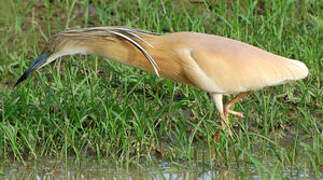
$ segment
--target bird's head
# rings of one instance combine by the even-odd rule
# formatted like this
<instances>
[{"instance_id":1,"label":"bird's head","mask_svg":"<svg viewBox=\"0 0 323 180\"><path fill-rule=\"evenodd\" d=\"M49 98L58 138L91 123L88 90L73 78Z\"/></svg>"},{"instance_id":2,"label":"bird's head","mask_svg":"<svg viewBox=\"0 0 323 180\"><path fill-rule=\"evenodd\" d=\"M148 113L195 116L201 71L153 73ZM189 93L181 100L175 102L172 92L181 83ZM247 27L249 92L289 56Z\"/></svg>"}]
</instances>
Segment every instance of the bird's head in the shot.
<instances>
[{"instance_id":1,"label":"bird's head","mask_svg":"<svg viewBox=\"0 0 323 180\"><path fill-rule=\"evenodd\" d=\"M79 48L81 47L77 46L78 41L76 41L77 39L73 41L66 37L61 33L62 34L57 34L53 36L52 37L47 43L41 55L36 58L35 60L17 81L14 86L15 87L25 80L35 71L54 61L58 58L62 56L79 53L83 53L84 52L84 48Z\"/></svg>"},{"instance_id":2,"label":"bird's head","mask_svg":"<svg viewBox=\"0 0 323 180\"><path fill-rule=\"evenodd\" d=\"M23 74L17 81L15 84L15 87L19 84L26 79L28 79L26 78L32 74L32 72L33 72L41 67L47 62L48 58L48 54L43 54L39 56L38 56L33 63Z\"/></svg>"},{"instance_id":3,"label":"bird's head","mask_svg":"<svg viewBox=\"0 0 323 180\"><path fill-rule=\"evenodd\" d=\"M84 54L92 53L104 56L106 54L101 52L94 49L105 49L99 47L111 46L113 41L114 42L122 41L131 43L134 47L140 50L141 52L151 64L156 74L159 76L158 69L159 69L155 61L146 49L141 44L146 44L147 47L153 48L151 44L146 41L142 36L147 32L139 30L123 27L97 27L93 28L88 28L75 30L71 30L59 33L51 37L46 46L42 54L36 58L35 62L28 68L18 80L15 85L16 86L26 79L35 71L54 61L58 58L63 56L77 54L79 53Z\"/></svg>"}]
</instances>

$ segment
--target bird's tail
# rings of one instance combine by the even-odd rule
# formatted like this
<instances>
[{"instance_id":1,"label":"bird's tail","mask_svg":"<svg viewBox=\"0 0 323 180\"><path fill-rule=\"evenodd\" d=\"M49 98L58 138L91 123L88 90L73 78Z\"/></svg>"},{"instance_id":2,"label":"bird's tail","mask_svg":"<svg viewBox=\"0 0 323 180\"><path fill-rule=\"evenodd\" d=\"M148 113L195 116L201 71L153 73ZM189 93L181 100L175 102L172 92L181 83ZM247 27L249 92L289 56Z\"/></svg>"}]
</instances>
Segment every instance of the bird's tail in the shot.
<instances>
[{"instance_id":1,"label":"bird's tail","mask_svg":"<svg viewBox=\"0 0 323 180\"><path fill-rule=\"evenodd\" d=\"M290 61L292 66L294 66L294 68L291 68L289 69L293 69L293 74L292 72L293 78L292 76L293 80L298 80L303 79L308 76L309 71L308 70L307 66L302 62L297 60L289 59L287 60Z\"/></svg>"}]
</instances>

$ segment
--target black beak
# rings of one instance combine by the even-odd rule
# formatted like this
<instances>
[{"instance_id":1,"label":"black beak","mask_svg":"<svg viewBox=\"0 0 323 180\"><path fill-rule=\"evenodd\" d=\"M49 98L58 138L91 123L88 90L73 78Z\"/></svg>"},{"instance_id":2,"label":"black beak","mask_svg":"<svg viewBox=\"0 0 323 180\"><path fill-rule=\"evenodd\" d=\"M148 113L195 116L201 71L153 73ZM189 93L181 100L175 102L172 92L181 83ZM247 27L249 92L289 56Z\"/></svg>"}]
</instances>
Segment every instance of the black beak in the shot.
<instances>
[{"instance_id":1,"label":"black beak","mask_svg":"<svg viewBox=\"0 0 323 180\"><path fill-rule=\"evenodd\" d=\"M14 86L15 87L19 84L26 79L27 79L28 76L32 74L32 72L36 70L40 67L47 62L48 56L47 54L43 54L39 56L38 56L34 62L24 73L17 81Z\"/></svg>"}]
</instances>

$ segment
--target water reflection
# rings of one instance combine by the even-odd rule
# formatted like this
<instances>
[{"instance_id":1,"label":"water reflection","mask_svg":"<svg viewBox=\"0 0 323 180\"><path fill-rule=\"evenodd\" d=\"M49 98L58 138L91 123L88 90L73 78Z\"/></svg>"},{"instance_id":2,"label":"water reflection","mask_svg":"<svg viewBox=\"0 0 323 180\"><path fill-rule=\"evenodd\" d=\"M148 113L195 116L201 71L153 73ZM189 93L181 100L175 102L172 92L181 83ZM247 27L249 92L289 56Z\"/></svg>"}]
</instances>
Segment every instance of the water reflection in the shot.
<instances>
[{"instance_id":1,"label":"water reflection","mask_svg":"<svg viewBox=\"0 0 323 180\"><path fill-rule=\"evenodd\" d=\"M12 172L6 175L5 174L5 179L27 179L50 180L55 179L86 180L90 179L97 180L123 179L135 180L140 179L156 179L160 180L167 179L180 180L201 179L205 180L222 179L242 179L237 176L230 174L228 170L216 171L212 171L210 170L202 173L191 171L169 171L171 172L160 170L160 172L149 172L145 171L137 172L122 172L107 170L108 171L89 169L80 169L78 170L69 170L65 171L63 170L59 170L55 172L45 173L39 172L36 170L26 170L23 172Z\"/></svg>"},{"instance_id":2,"label":"water reflection","mask_svg":"<svg viewBox=\"0 0 323 180\"><path fill-rule=\"evenodd\" d=\"M199 169L198 170L190 169L179 169L167 162L162 162L157 166L146 169L140 168L131 168L127 169L113 168L101 165L93 161L78 163L63 163L60 161L49 160L40 162L27 164L27 165L11 163L11 165L4 170L4 179L36 179L41 180L64 179L77 180L82 179L86 180L88 179L99 180L122 179L136 180L137 179L161 179L159 180L168 179L180 180L201 179L221 179L241 179L235 173L239 171L233 171L226 169L203 170Z\"/></svg>"},{"instance_id":3,"label":"water reflection","mask_svg":"<svg viewBox=\"0 0 323 180\"><path fill-rule=\"evenodd\" d=\"M12 163L9 167L5 168L3 172L2 178L9 180L14 179L26 179L49 180L57 179L82 180L86 180L90 179L97 180L124 179L130 180L145 179L154 179L161 180L165 179L178 180L184 180L199 179L203 180L224 179L265 179L272 176L268 175L262 176L258 169L252 166L236 168L225 168L201 169L202 167L186 169L181 169L167 162L161 162L158 166L145 169L141 168L129 168L127 169L104 166L96 161L84 161L77 163L70 161L63 163L60 161L46 160L48 161L36 162L31 162L24 165ZM273 176L278 178L282 176L294 179L301 178L306 179L310 179L310 173L308 169L293 169L289 168ZM106 161L105 164L109 164Z\"/></svg>"}]
</instances>

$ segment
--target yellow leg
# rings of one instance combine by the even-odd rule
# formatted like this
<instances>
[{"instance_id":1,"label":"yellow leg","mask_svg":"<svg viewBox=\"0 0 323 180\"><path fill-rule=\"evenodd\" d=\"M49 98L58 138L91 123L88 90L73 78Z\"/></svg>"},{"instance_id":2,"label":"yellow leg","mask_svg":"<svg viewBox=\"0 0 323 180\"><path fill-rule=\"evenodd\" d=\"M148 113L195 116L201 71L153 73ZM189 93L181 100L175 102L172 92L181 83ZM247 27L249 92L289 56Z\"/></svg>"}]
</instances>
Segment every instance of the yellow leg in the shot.
<instances>
[{"instance_id":1,"label":"yellow leg","mask_svg":"<svg viewBox=\"0 0 323 180\"><path fill-rule=\"evenodd\" d=\"M229 113L230 114L237 117L242 118L245 116L242 113L234 111L230 109L233 105L241 99L249 94L251 92L244 92L239 94L235 97L235 98L228 102L224 107L224 113L227 118L228 118Z\"/></svg>"},{"instance_id":2,"label":"yellow leg","mask_svg":"<svg viewBox=\"0 0 323 180\"><path fill-rule=\"evenodd\" d=\"M242 113L234 111L230 109L234 104L244 97L250 93L251 92L245 92L238 94L235 98L230 101L223 107L223 95L221 94L215 94L217 93L212 94L213 99L216 105L216 107L220 115L221 119L221 125L224 130L227 131L230 136L234 135L233 134L230 127L229 114L233 115L237 117L242 118L244 117ZM220 131L219 131L214 138L214 141L217 142L220 136Z\"/></svg>"},{"instance_id":3,"label":"yellow leg","mask_svg":"<svg viewBox=\"0 0 323 180\"><path fill-rule=\"evenodd\" d=\"M227 131L230 136L232 136L232 132L230 128L230 123L228 118L229 117L225 115L223 105L223 95L221 94L214 94L216 93L212 94L213 99L216 105L216 107L220 115L221 119L221 125L223 129ZM220 135L217 135L217 139L218 137Z\"/></svg>"}]
</instances>

